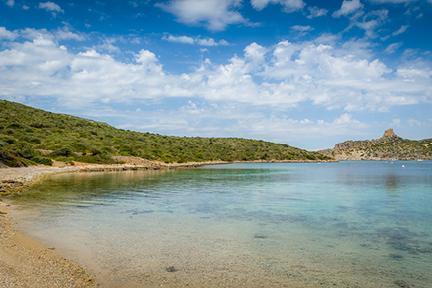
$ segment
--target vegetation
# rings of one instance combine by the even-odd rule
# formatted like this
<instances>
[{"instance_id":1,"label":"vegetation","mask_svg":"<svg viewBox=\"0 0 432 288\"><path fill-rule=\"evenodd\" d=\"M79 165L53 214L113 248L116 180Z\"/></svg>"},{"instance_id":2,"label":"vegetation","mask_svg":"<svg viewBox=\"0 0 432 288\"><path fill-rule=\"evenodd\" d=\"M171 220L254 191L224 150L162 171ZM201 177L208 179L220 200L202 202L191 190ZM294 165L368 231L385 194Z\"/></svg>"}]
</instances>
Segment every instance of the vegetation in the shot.
<instances>
[{"instance_id":1,"label":"vegetation","mask_svg":"<svg viewBox=\"0 0 432 288\"><path fill-rule=\"evenodd\" d=\"M234 138L212 138L164 136L156 134L144 133L118 129L104 123L84 119L67 115L52 113L0 99L0 163L9 166L24 166L38 163L47 165L51 164L52 159L68 162L73 161L96 163L114 163L112 156L118 155L125 156L136 156L151 160L159 160L165 162L183 162L220 160L224 161L247 160L318 160L329 159L329 157L316 152L311 152L282 144L275 144L262 141Z\"/></svg>"},{"instance_id":2,"label":"vegetation","mask_svg":"<svg viewBox=\"0 0 432 288\"><path fill-rule=\"evenodd\" d=\"M388 129L381 138L372 140L358 141L348 141L338 144L332 149L321 151L323 153L331 157L342 160L384 160L388 159L407 160L415 160L420 159L425 160L432 159L432 139L426 139L417 141L413 140L404 139L394 134L393 129Z\"/></svg>"}]
</instances>

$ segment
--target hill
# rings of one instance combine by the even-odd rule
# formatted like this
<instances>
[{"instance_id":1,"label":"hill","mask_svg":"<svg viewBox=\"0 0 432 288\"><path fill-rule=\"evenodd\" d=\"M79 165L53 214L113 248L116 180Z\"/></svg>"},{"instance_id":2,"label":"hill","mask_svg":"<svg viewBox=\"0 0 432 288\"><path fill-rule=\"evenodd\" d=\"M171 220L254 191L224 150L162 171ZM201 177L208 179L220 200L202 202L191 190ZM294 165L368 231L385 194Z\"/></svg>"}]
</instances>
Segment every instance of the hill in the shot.
<instances>
[{"instance_id":1,"label":"hill","mask_svg":"<svg viewBox=\"0 0 432 288\"><path fill-rule=\"evenodd\" d=\"M53 159L66 162L75 161L93 163L115 163L113 156L134 156L152 160L157 160L169 163L176 162L180 163L189 162L217 161L288 160L324 160L330 158L317 152L311 152L283 144L276 144L263 141L235 138L176 137L118 129L107 124L68 115L52 113L5 100L0 100L0 166L25 166L39 163L50 165Z\"/></svg>"},{"instance_id":2,"label":"hill","mask_svg":"<svg viewBox=\"0 0 432 288\"><path fill-rule=\"evenodd\" d=\"M426 160L432 159L432 139L418 140L419 141L404 139L396 135L392 129L388 129L381 138L372 140L358 141L348 141L335 145L333 149L329 149L320 151L322 153L337 160L419 160L417 159Z\"/></svg>"}]
</instances>

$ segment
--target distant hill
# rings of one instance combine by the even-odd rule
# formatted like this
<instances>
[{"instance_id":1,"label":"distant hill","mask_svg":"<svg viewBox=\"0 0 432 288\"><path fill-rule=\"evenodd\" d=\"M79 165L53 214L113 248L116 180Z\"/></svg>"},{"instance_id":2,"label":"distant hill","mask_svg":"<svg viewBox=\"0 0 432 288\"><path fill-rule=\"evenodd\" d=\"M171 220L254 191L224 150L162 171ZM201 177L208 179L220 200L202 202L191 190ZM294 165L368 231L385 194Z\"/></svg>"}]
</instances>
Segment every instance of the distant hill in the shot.
<instances>
[{"instance_id":1,"label":"distant hill","mask_svg":"<svg viewBox=\"0 0 432 288\"><path fill-rule=\"evenodd\" d=\"M104 123L84 119L67 115L48 112L5 100L0 100L0 166L24 166L38 163L51 165L52 159L68 162L73 161L96 163L112 163L116 161L111 156L134 156L152 160L183 163L183 162L255 160L323 160L331 158L320 153L307 151L284 144L276 144L263 141L235 138L212 138L164 136L156 134L144 133L118 129Z\"/></svg>"},{"instance_id":2,"label":"distant hill","mask_svg":"<svg viewBox=\"0 0 432 288\"><path fill-rule=\"evenodd\" d=\"M419 159L424 160L432 159L432 139L418 140L420 141L404 139L396 135L392 129L388 129L381 138L363 141L348 141L335 145L333 149L318 151L337 160L389 160L393 159L398 160L415 160Z\"/></svg>"}]
</instances>

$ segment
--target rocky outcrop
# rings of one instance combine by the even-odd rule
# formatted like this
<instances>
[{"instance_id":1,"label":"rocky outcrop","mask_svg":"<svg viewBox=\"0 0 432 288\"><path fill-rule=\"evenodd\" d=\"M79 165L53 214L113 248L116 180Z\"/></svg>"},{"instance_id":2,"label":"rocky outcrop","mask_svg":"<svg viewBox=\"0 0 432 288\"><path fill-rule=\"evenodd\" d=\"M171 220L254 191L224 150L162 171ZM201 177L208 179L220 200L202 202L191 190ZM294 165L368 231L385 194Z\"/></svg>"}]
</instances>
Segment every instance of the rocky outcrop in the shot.
<instances>
[{"instance_id":1,"label":"rocky outcrop","mask_svg":"<svg viewBox=\"0 0 432 288\"><path fill-rule=\"evenodd\" d=\"M432 159L432 139L418 140L420 141L404 139L400 137L391 128L386 130L381 138L371 140L357 141L348 141L335 145L334 148L320 151L321 153L334 158L337 160L419 160L417 159L426 160Z\"/></svg>"},{"instance_id":2,"label":"rocky outcrop","mask_svg":"<svg viewBox=\"0 0 432 288\"><path fill-rule=\"evenodd\" d=\"M383 138L394 138L399 137L393 132L395 131L391 128L389 129L387 129L384 133Z\"/></svg>"}]
</instances>

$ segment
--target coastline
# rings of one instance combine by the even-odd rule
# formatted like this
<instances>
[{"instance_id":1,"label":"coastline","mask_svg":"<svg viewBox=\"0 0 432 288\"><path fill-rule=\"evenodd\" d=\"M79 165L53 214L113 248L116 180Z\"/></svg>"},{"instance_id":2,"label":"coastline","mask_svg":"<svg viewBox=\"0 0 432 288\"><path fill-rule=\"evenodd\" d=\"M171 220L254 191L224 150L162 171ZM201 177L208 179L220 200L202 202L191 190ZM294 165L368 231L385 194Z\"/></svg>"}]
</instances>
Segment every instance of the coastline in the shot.
<instances>
[{"instance_id":1,"label":"coastline","mask_svg":"<svg viewBox=\"0 0 432 288\"><path fill-rule=\"evenodd\" d=\"M183 168L196 168L204 166L224 164L245 163L319 163L338 162L335 160L269 160L239 161L213 161L197 162L175 163L166 163L155 161L149 161L141 158L125 156L126 157L118 158L128 163L122 164L102 164L76 163L72 166L61 165L57 167L45 166L37 166L0 168L0 197L7 196L24 191L33 184L39 181L45 177L53 174L57 174L81 172L106 172L142 170L182 169Z\"/></svg>"},{"instance_id":2,"label":"coastline","mask_svg":"<svg viewBox=\"0 0 432 288\"><path fill-rule=\"evenodd\" d=\"M317 161L313 160L293 161L237 161L233 162L217 161L181 163L168 164L140 159L134 162L127 159L130 164L113 164L107 165L97 164L77 163L73 166L52 167L46 166L36 166L13 168L0 168L0 287L97 287L94 278L77 263L64 257L53 249L45 246L29 236L16 229L11 214L13 207L4 197L23 192L34 184L53 174L59 174L81 172L106 172L140 170L153 170L193 168L209 165L236 163L272 163L276 162L287 163L335 162L333 161Z\"/></svg>"},{"instance_id":3,"label":"coastline","mask_svg":"<svg viewBox=\"0 0 432 288\"><path fill-rule=\"evenodd\" d=\"M10 213L13 208L8 204L4 202L0 202L0 287L6 287L72 287L89 288L97 286L93 277L89 274L78 264L61 256L52 248L46 247L37 241L15 229L12 217L11 218Z\"/></svg>"}]
</instances>

